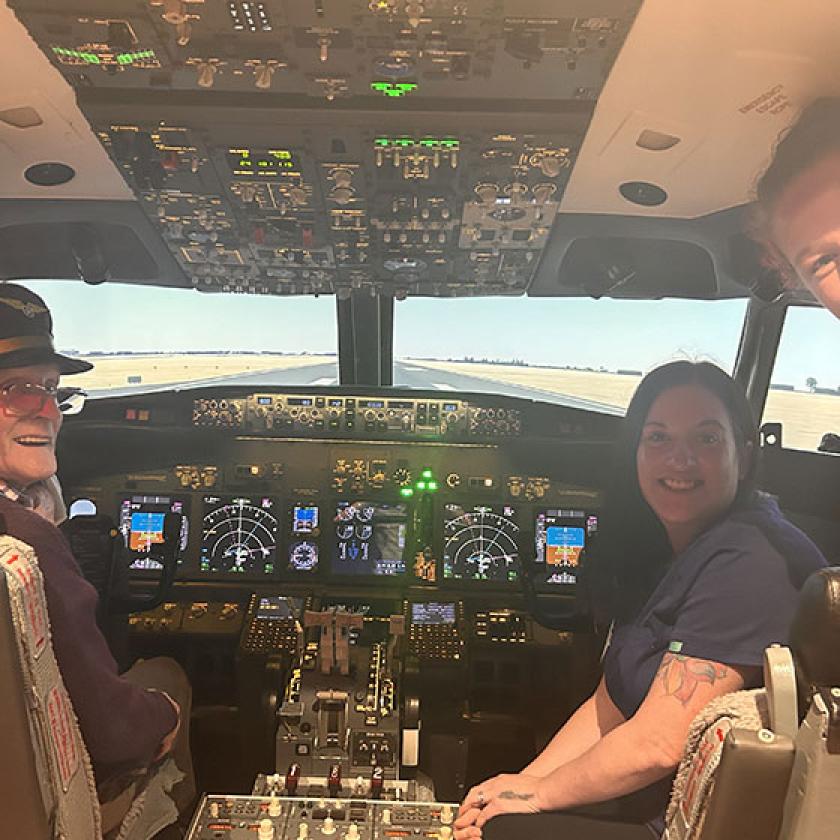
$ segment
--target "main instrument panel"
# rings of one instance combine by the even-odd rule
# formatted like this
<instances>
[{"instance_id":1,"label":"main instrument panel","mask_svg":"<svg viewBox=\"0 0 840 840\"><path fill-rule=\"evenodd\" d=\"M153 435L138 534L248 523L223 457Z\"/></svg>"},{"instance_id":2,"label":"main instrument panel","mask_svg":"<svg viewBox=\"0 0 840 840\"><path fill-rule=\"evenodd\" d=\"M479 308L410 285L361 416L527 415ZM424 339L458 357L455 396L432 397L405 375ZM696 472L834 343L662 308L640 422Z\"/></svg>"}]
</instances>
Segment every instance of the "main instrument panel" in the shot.
<instances>
[{"instance_id":1,"label":"main instrument panel","mask_svg":"<svg viewBox=\"0 0 840 840\"><path fill-rule=\"evenodd\" d=\"M159 280L200 290L278 294L336 293L344 298L360 288L395 296L522 293L531 282L549 238L568 178L598 95L640 5L640 0L458 0L313 2L309 0L210 3L203 0L15 0L11 4L49 60L75 89L80 107L172 255L174 275Z\"/></svg>"},{"instance_id":2,"label":"main instrument panel","mask_svg":"<svg viewBox=\"0 0 840 840\"><path fill-rule=\"evenodd\" d=\"M166 513L181 514L179 580L231 582L288 582L304 588L330 580L339 585L374 584L385 588L486 586L516 587L525 572L547 590L567 591L574 585L582 553L597 529L602 467L617 418L512 398L473 396L448 399L391 391L388 396L345 391L258 391L234 387L166 392L90 401L82 418L67 418L59 456L70 503L82 500L112 517L122 535L130 575L141 580L160 571ZM88 445L94 437L101 461L84 462L73 453L95 451Z\"/></svg>"}]
</instances>

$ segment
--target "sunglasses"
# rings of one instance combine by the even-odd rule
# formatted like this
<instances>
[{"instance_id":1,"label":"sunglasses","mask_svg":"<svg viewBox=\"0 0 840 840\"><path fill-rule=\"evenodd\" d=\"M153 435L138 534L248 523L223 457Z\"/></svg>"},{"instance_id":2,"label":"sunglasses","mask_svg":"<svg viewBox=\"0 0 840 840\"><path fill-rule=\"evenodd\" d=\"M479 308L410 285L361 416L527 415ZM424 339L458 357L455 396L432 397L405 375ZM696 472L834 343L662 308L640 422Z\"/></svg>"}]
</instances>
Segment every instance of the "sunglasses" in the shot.
<instances>
[{"instance_id":1,"label":"sunglasses","mask_svg":"<svg viewBox=\"0 0 840 840\"><path fill-rule=\"evenodd\" d=\"M7 416L23 417L35 415L41 412L50 400L54 400L61 414L75 414L81 411L87 393L78 388L46 386L33 383L12 383L0 389L0 405Z\"/></svg>"}]
</instances>

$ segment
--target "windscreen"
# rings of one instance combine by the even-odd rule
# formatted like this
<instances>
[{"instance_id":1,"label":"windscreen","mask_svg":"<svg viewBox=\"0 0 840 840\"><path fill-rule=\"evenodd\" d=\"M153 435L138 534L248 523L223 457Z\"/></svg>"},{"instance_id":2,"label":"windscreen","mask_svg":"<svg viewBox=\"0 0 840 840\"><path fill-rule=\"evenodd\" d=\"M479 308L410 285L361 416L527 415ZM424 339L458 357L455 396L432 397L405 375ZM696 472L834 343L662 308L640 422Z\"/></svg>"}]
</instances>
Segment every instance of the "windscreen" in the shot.
<instances>
[{"instance_id":1,"label":"windscreen","mask_svg":"<svg viewBox=\"0 0 840 840\"><path fill-rule=\"evenodd\" d=\"M122 395L178 385L237 385L251 382L266 385L335 385L337 376L335 300L331 297L270 297L251 295L206 294L189 289L106 283L95 287L76 281L28 281L24 284L42 297L52 312L57 349L95 364L92 371L74 376L68 383L82 388L92 396Z\"/></svg>"},{"instance_id":2,"label":"windscreen","mask_svg":"<svg viewBox=\"0 0 840 840\"><path fill-rule=\"evenodd\" d=\"M394 385L443 391L491 392L599 410L623 411L643 375L656 366L676 359L707 360L732 373L747 305L745 300L711 301L667 300L653 301L559 298L489 298L465 299L409 299L395 306Z\"/></svg>"}]
</instances>

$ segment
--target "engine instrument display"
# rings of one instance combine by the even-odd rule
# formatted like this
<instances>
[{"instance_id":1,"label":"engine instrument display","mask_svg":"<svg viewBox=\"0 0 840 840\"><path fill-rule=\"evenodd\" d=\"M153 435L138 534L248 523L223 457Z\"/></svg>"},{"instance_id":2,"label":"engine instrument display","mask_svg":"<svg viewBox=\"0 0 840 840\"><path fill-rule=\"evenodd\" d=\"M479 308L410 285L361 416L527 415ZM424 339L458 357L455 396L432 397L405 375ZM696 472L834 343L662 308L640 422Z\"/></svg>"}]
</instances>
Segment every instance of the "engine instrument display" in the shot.
<instances>
[{"instance_id":1,"label":"engine instrument display","mask_svg":"<svg viewBox=\"0 0 840 840\"><path fill-rule=\"evenodd\" d=\"M588 538L597 531L597 517L581 511L563 510L546 510L538 512L535 523L535 564L541 575L543 584L556 585L572 585L576 583L579 567Z\"/></svg>"},{"instance_id":2,"label":"engine instrument display","mask_svg":"<svg viewBox=\"0 0 840 840\"><path fill-rule=\"evenodd\" d=\"M130 570L159 570L163 567L160 558L160 551L164 541L164 520L167 512L182 514L180 548L182 553L187 547L189 527L188 519L185 513L187 505L185 499L166 496L131 495L121 499L119 518L119 525L128 553ZM181 556L179 564L184 562Z\"/></svg>"},{"instance_id":3,"label":"engine instrument display","mask_svg":"<svg viewBox=\"0 0 840 840\"><path fill-rule=\"evenodd\" d=\"M519 528L516 522L516 512L512 506L477 505L468 508L457 504L446 504L444 510L444 533L443 576L449 579L480 580L503 582L516 582L519 575Z\"/></svg>"},{"instance_id":4,"label":"engine instrument display","mask_svg":"<svg viewBox=\"0 0 840 840\"><path fill-rule=\"evenodd\" d=\"M391 504L369 501L339 501L336 507L335 524L335 537L332 572L339 575L401 575L406 571L404 556L407 524L407 507L402 504Z\"/></svg>"},{"instance_id":5,"label":"engine instrument display","mask_svg":"<svg viewBox=\"0 0 840 840\"><path fill-rule=\"evenodd\" d=\"M320 534L319 513L319 508L317 504L300 502L291 505L289 511L290 527L290 539L288 545L288 557L287 570L294 572L313 572L317 570L319 562L319 539Z\"/></svg>"},{"instance_id":6,"label":"engine instrument display","mask_svg":"<svg viewBox=\"0 0 840 840\"><path fill-rule=\"evenodd\" d=\"M411 621L414 624L427 625L454 625L456 621L456 606L454 602L422 602L422 603L411 603Z\"/></svg>"},{"instance_id":7,"label":"engine instrument display","mask_svg":"<svg viewBox=\"0 0 840 840\"><path fill-rule=\"evenodd\" d=\"M274 572L278 524L274 514L275 502L271 498L225 497L208 495L204 497L203 529L200 562L200 571L213 573L269 575Z\"/></svg>"}]
</instances>

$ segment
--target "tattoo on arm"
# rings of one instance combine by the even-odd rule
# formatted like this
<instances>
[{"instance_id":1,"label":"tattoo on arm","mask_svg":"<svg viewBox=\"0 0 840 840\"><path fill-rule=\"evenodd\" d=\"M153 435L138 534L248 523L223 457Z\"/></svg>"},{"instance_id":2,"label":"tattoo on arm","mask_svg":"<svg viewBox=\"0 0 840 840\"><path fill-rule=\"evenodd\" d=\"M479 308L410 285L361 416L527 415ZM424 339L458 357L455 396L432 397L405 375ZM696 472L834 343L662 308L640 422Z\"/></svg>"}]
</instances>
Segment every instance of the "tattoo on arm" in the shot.
<instances>
[{"instance_id":1,"label":"tattoo on arm","mask_svg":"<svg viewBox=\"0 0 840 840\"><path fill-rule=\"evenodd\" d=\"M676 697L685 707L689 703L699 685L703 683L711 685L727 676L730 669L717 663L694 659L686 656L668 652L664 655L655 679L662 685L665 695Z\"/></svg>"},{"instance_id":2,"label":"tattoo on arm","mask_svg":"<svg viewBox=\"0 0 840 840\"><path fill-rule=\"evenodd\" d=\"M510 790L506 790L498 793L498 798L502 799L511 800L527 801L534 798L534 794L528 793L520 793Z\"/></svg>"}]
</instances>

